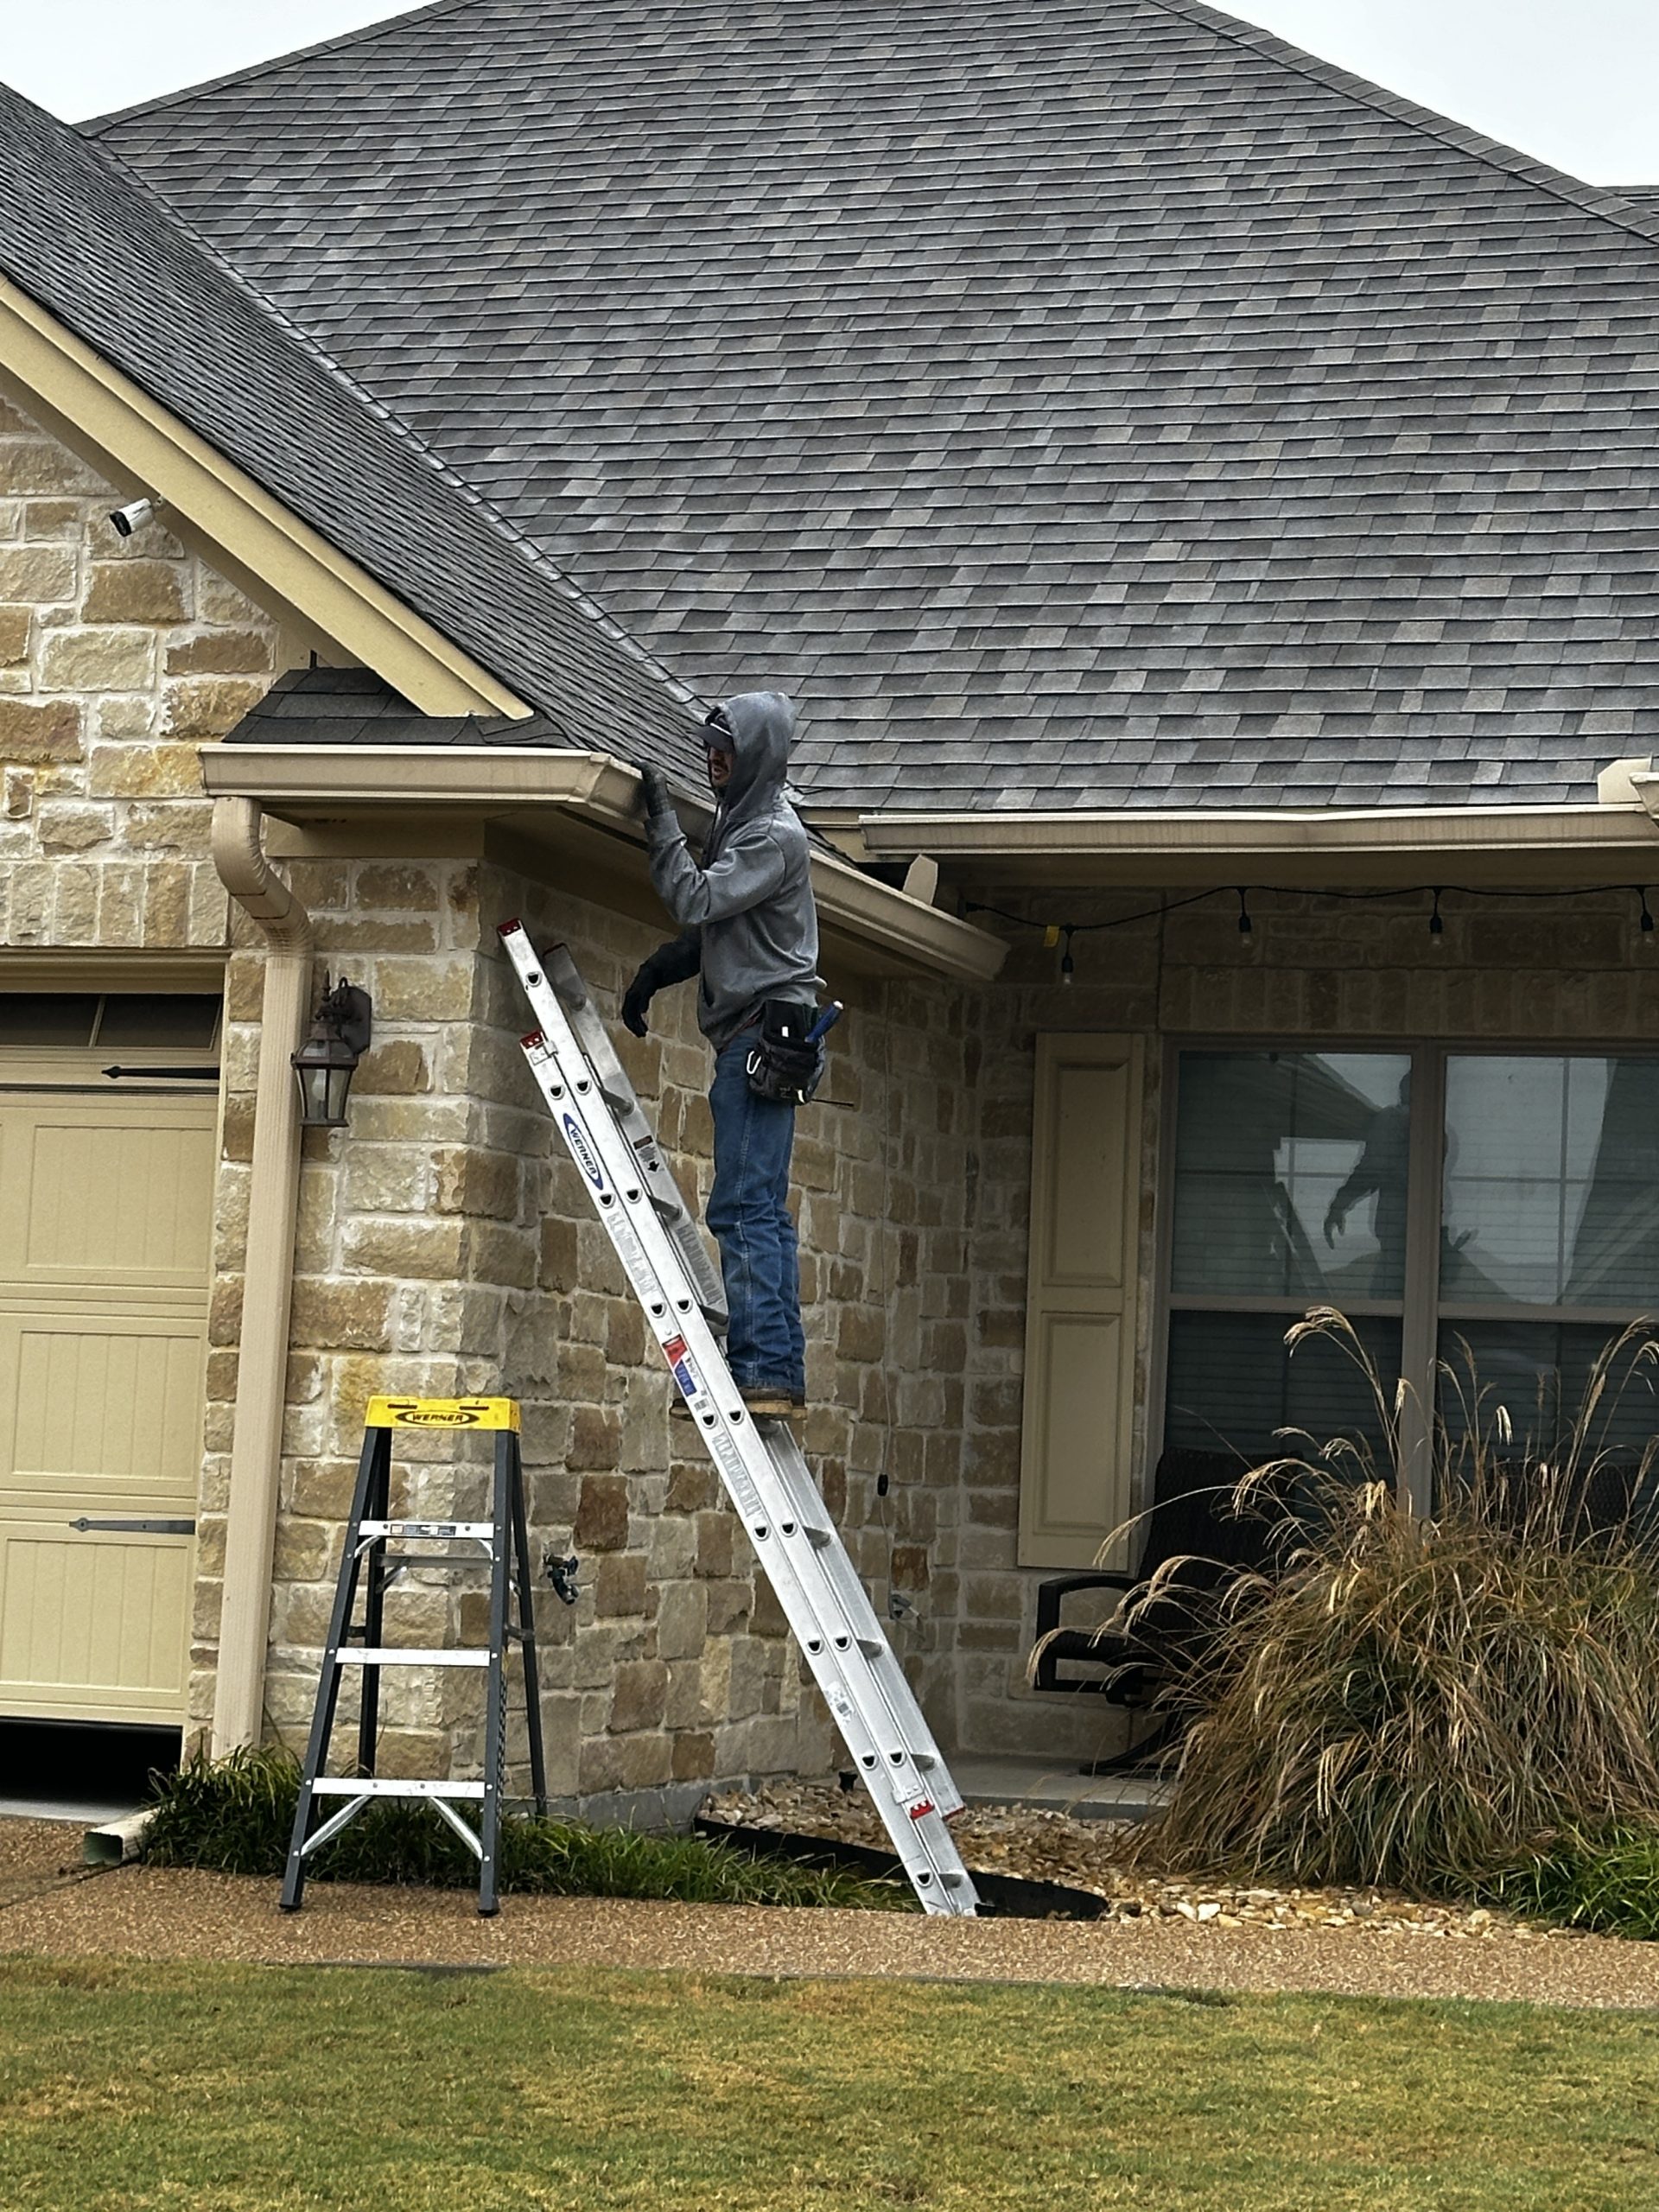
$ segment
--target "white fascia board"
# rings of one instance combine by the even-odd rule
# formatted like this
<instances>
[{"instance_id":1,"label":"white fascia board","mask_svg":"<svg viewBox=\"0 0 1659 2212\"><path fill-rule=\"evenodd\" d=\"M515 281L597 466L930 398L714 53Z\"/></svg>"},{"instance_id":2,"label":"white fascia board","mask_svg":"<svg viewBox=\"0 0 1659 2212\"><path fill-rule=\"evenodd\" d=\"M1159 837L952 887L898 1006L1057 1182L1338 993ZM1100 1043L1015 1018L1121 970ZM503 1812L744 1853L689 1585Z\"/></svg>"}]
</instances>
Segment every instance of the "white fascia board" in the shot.
<instances>
[{"instance_id":1,"label":"white fascia board","mask_svg":"<svg viewBox=\"0 0 1659 2212\"><path fill-rule=\"evenodd\" d=\"M1397 853L1405 855L1648 847L1659 818L1659 778L1636 779L1639 804L1374 809L1358 810L1141 810L1008 814L895 811L861 817L860 830L870 855L896 860L925 853L937 859L1145 856L1216 857Z\"/></svg>"},{"instance_id":2,"label":"white fascia board","mask_svg":"<svg viewBox=\"0 0 1659 2212\"><path fill-rule=\"evenodd\" d=\"M209 795L249 797L283 819L302 825L367 810L408 813L438 808L455 819L505 820L541 808L565 812L591 823L639 849L643 845L637 770L605 754L543 748L357 746L333 747L215 742L200 748L204 781ZM811 864L815 895L826 924L922 969L962 981L984 982L999 972L1007 946L981 929L870 877L839 858L815 852Z\"/></svg>"}]
</instances>

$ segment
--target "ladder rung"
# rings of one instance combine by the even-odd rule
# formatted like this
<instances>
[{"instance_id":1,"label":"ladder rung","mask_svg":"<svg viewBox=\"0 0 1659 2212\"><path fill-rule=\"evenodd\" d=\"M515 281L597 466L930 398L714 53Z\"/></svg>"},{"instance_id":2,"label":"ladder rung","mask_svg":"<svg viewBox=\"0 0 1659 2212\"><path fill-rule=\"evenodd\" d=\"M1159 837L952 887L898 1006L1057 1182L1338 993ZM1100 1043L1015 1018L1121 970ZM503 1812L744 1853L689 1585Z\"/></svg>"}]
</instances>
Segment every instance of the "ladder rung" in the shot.
<instances>
[{"instance_id":1,"label":"ladder rung","mask_svg":"<svg viewBox=\"0 0 1659 2212\"><path fill-rule=\"evenodd\" d=\"M371 1665L423 1665L441 1667L486 1667L491 1662L490 1651L480 1649L457 1650L435 1646L409 1649L342 1646L334 1657L337 1664Z\"/></svg>"},{"instance_id":2,"label":"ladder rung","mask_svg":"<svg viewBox=\"0 0 1659 2212\"><path fill-rule=\"evenodd\" d=\"M493 1522L484 1521L449 1522L404 1520L365 1520L358 1524L360 1536L371 1538L386 1537L443 1540L462 1539L488 1541L494 1537Z\"/></svg>"},{"instance_id":3,"label":"ladder rung","mask_svg":"<svg viewBox=\"0 0 1659 2212\"><path fill-rule=\"evenodd\" d=\"M427 1800L444 1798L481 1801L486 1786L481 1782L447 1782L415 1779L321 1777L311 1785L315 1794L322 1796L400 1797Z\"/></svg>"},{"instance_id":4,"label":"ladder rung","mask_svg":"<svg viewBox=\"0 0 1659 2212\"><path fill-rule=\"evenodd\" d=\"M443 1553L413 1553L398 1551L386 1553L382 1555L387 1567L395 1569L416 1564L461 1569L488 1569L494 1564L492 1556L480 1554L458 1555Z\"/></svg>"}]
</instances>

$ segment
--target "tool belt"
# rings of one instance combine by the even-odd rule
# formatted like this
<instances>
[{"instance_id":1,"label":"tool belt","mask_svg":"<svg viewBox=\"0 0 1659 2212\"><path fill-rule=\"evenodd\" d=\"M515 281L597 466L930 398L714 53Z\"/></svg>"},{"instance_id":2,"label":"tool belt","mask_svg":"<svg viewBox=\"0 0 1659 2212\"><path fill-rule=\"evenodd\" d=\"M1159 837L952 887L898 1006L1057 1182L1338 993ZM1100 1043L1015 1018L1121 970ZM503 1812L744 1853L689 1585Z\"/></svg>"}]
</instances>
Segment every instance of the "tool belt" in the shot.
<instances>
[{"instance_id":1,"label":"tool belt","mask_svg":"<svg viewBox=\"0 0 1659 2212\"><path fill-rule=\"evenodd\" d=\"M771 999L763 1003L759 1038L747 1056L746 1071L750 1090L760 1097L798 1107L810 1102L823 1076L827 1056L823 1044L806 1041L817 1015L810 1003Z\"/></svg>"}]
</instances>

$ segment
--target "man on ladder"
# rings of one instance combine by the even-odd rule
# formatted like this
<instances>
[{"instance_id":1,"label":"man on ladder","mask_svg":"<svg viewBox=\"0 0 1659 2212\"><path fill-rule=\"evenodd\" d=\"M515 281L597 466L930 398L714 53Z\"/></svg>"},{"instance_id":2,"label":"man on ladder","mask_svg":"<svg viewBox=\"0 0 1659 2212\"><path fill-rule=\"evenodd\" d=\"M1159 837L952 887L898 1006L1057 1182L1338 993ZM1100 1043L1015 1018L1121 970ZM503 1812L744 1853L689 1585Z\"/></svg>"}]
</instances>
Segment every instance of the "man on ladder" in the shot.
<instances>
[{"instance_id":1,"label":"man on ladder","mask_svg":"<svg viewBox=\"0 0 1659 2212\"><path fill-rule=\"evenodd\" d=\"M707 1219L719 1245L728 1313L727 1363L752 1415L787 1418L804 1411L805 1380L796 1230L787 1204L795 1107L810 1098L822 1069L822 1022L817 1021L818 938L807 833L784 791L795 709L783 695L766 690L728 698L705 721L709 781L719 802L701 865L691 856L663 776L648 768L643 777L652 881L683 932L641 965L622 1001L622 1020L634 1035L645 1037L651 1000L660 988L699 976L698 1024L716 1053L711 1091L715 1173Z\"/></svg>"}]
</instances>

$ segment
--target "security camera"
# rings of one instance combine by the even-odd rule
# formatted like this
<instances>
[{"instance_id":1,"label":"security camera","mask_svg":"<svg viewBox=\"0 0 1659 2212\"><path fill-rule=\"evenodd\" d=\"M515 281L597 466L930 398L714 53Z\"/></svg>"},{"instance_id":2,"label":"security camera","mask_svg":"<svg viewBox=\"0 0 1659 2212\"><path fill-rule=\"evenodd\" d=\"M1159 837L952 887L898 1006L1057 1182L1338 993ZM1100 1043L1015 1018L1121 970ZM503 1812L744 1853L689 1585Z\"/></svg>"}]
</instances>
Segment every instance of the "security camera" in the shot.
<instances>
[{"instance_id":1,"label":"security camera","mask_svg":"<svg viewBox=\"0 0 1659 2212\"><path fill-rule=\"evenodd\" d=\"M129 537L152 520L162 503L148 497L141 497L110 512L109 520L115 531L123 537Z\"/></svg>"}]
</instances>

